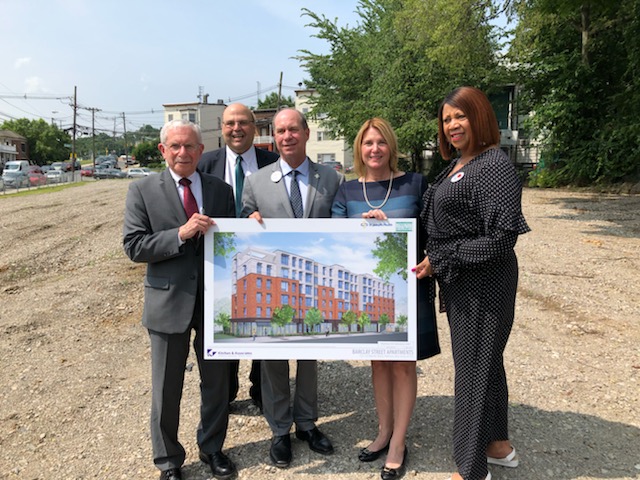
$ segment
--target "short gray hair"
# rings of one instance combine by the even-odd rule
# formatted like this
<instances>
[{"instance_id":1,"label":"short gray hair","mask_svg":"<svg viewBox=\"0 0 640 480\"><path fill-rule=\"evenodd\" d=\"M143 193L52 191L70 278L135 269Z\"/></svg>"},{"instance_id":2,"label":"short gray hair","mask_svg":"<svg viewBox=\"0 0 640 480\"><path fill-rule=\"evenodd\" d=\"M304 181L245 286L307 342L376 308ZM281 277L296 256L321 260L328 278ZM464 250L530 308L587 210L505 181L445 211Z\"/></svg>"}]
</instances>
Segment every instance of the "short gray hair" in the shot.
<instances>
[{"instance_id":1,"label":"short gray hair","mask_svg":"<svg viewBox=\"0 0 640 480\"><path fill-rule=\"evenodd\" d=\"M172 120L164 124L160 132L160 143L166 143L168 131L175 128L182 127L187 127L191 128L196 135L198 143L202 145L202 134L201 129L199 125L182 118L173 120Z\"/></svg>"}]
</instances>

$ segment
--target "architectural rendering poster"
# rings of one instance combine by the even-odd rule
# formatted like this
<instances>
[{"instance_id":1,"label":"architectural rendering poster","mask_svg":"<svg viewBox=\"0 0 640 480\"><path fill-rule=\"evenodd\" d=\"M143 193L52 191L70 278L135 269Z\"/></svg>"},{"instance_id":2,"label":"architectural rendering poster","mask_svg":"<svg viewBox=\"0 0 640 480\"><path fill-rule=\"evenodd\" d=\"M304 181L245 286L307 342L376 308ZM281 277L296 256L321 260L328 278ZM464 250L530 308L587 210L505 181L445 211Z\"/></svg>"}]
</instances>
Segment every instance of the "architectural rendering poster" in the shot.
<instances>
[{"instance_id":1,"label":"architectural rendering poster","mask_svg":"<svg viewBox=\"0 0 640 480\"><path fill-rule=\"evenodd\" d=\"M366 220L362 219L264 219L263 225L252 219L221 219L205 235L205 359L269 359L416 360L416 277L410 270L416 263L417 223L415 219Z\"/></svg>"}]
</instances>

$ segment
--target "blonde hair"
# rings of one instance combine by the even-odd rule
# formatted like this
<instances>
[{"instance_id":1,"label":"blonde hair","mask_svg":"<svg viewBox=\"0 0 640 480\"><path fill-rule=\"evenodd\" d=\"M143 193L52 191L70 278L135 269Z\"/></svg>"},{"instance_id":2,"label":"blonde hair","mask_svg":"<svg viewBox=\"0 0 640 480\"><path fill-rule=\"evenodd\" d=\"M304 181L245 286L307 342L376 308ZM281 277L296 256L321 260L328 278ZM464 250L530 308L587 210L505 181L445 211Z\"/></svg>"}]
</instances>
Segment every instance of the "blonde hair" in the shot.
<instances>
[{"instance_id":1,"label":"blonde hair","mask_svg":"<svg viewBox=\"0 0 640 480\"><path fill-rule=\"evenodd\" d=\"M397 172L398 158L398 145L397 138L393 129L387 121L378 117L374 117L364 122L355 138L353 147L354 153L354 167L356 172L359 177L366 177L366 166L362 160L362 150L361 145L365 134L369 128L375 128L382 136L389 147L390 156L389 161L389 165L392 172Z\"/></svg>"}]
</instances>

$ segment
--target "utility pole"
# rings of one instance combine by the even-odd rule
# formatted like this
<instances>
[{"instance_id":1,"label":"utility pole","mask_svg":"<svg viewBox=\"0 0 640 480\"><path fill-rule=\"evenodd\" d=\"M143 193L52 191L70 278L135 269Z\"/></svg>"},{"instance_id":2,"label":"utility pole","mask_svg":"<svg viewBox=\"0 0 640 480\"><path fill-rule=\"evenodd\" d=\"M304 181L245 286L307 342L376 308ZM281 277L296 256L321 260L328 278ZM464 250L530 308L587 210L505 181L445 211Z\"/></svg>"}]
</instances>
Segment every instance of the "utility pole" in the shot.
<instances>
[{"instance_id":1,"label":"utility pole","mask_svg":"<svg viewBox=\"0 0 640 480\"><path fill-rule=\"evenodd\" d=\"M282 86L283 72L280 73L280 78L278 86L278 93L277 106L277 110L279 110L281 105L281 96Z\"/></svg>"},{"instance_id":2,"label":"utility pole","mask_svg":"<svg viewBox=\"0 0 640 480\"><path fill-rule=\"evenodd\" d=\"M95 113L101 109L93 108L88 109L92 112L92 163L95 171Z\"/></svg>"},{"instance_id":3,"label":"utility pole","mask_svg":"<svg viewBox=\"0 0 640 480\"><path fill-rule=\"evenodd\" d=\"M76 133L77 127L76 123L77 119L77 86L74 86L74 93L73 116L73 125L72 148L71 169L72 177L72 181L74 181L75 164L76 154Z\"/></svg>"},{"instance_id":4,"label":"utility pole","mask_svg":"<svg viewBox=\"0 0 640 480\"><path fill-rule=\"evenodd\" d=\"M125 112L123 112L122 115L123 120L124 140L124 148L125 162L125 166L126 168L127 152L128 148L127 147L127 141L126 136L127 132L126 127L126 119Z\"/></svg>"}]
</instances>

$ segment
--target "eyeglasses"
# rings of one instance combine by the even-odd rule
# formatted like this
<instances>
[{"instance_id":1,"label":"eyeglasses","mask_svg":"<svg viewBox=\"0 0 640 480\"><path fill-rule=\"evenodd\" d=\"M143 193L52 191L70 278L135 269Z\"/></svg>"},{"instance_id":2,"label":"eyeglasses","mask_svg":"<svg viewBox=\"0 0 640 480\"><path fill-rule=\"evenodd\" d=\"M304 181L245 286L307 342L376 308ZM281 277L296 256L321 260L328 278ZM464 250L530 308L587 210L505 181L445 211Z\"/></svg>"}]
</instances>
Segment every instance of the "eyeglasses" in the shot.
<instances>
[{"instance_id":1,"label":"eyeglasses","mask_svg":"<svg viewBox=\"0 0 640 480\"><path fill-rule=\"evenodd\" d=\"M183 147L188 153L193 153L199 146L199 144L164 144L166 148L167 148L173 153L179 153Z\"/></svg>"},{"instance_id":2,"label":"eyeglasses","mask_svg":"<svg viewBox=\"0 0 640 480\"><path fill-rule=\"evenodd\" d=\"M223 122L223 126L227 128L232 128L236 125L237 125L242 128L246 127L255 122L247 120L241 120L239 121L227 121Z\"/></svg>"}]
</instances>

